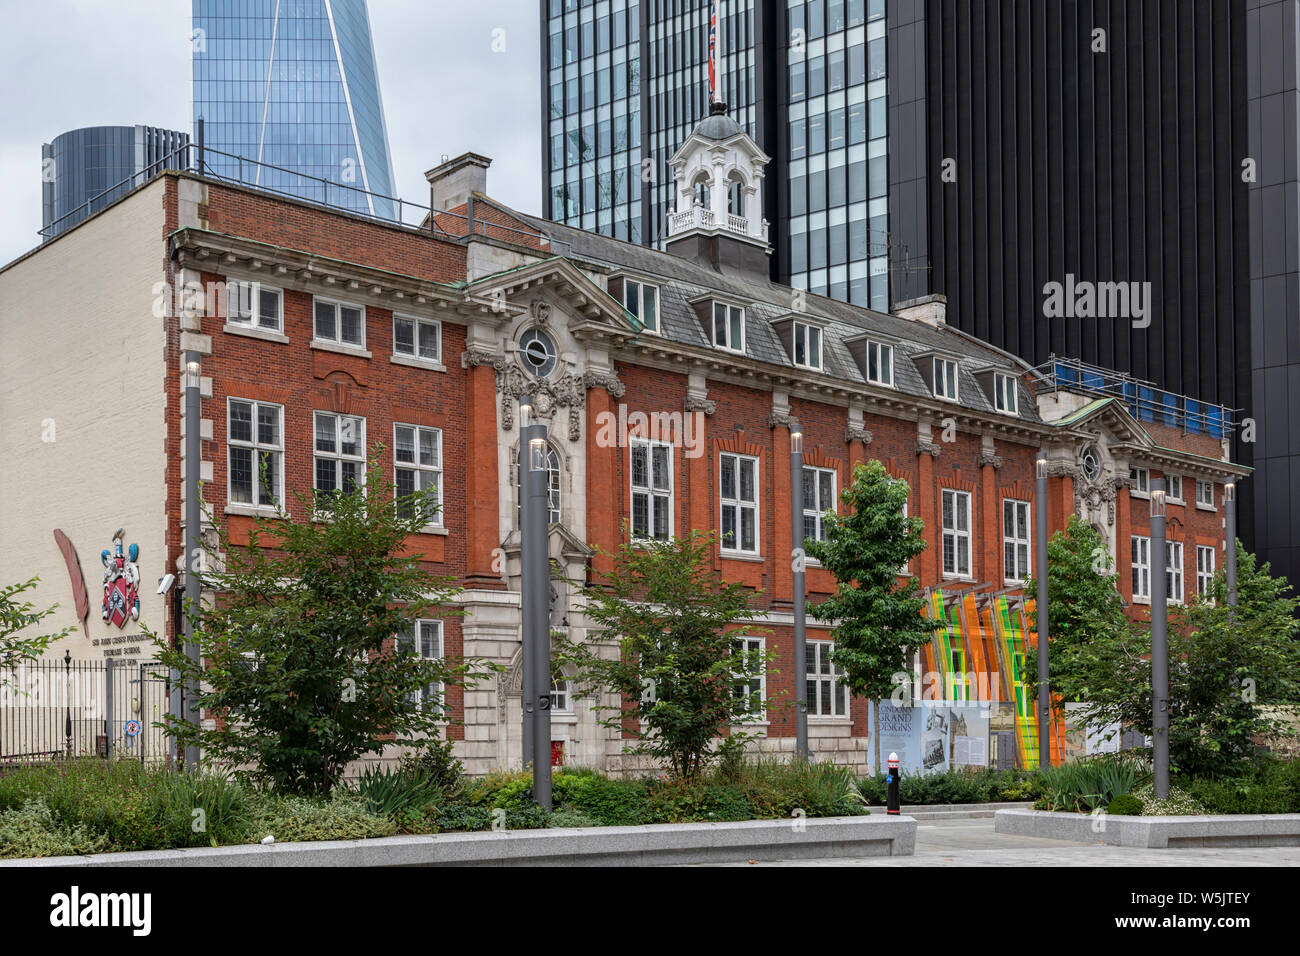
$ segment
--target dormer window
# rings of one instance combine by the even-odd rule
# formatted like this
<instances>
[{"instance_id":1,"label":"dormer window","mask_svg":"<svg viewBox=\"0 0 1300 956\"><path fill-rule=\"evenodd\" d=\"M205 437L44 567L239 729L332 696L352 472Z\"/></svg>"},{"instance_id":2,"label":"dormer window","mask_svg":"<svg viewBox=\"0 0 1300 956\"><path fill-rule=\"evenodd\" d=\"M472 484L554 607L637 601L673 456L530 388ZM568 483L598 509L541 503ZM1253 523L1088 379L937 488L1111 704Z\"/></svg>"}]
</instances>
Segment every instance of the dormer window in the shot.
<instances>
[{"instance_id":1,"label":"dormer window","mask_svg":"<svg viewBox=\"0 0 1300 956\"><path fill-rule=\"evenodd\" d=\"M793 361L796 366L818 370L823 369L822 356L822 336L821 329L817 326L799 322L794 322L793 327Z\"/></svg>"},{"instance_id":2,"label":"dormer window","mask_svg":"<svg viewBox=\"0 0 1300 956\"><path fill-rule=\"evenodd\" d=\"M1018 415L1018 392L1016 380L1013 376L996 372L993 377L994 393L994 402L996 410L1010 415Z\"/></svg>"},{"instance_id":3,"label":"dormer window","mask_svg":"<svg viewBox=\"0 0 1300 956\"><path fill-rule=\"evenodd\" d=\"M956 361L938 357L933 357L933 392L935 397L954 401L958 401L958 365Z\"/></svg>"},{"instance_id":4,"label":"dormer window","mask_svg":"<svg viewBox=\"0 0 1300 956\"><path fill-rule=\"evenodd\" d=\"M724 303L716 302L713 305L713 342L718 347L737 352L744 352L744 309Z\"/></svg>"},{"instance_id":5,"label":"dormer window","mask_svg":"<svg viewBox=\"0 0 1300 956\"><path fill-rule=\"evenodd\" d=\"M884 343L869 341L866 344L866 376L868 381L875 384L893 387L893 346Z\"/></svg>"},{"instance_id":6,"label":"dormer window","mask_svg":"<svg viewBox=\"0 0 1300 956\"><path fill-rule=\"evenodd\" d=\"M644 331L658 334L660 330L658 318L658 304L659 290L657 286L631 279L625 279L623 284L624 294L624 305L627 310L641 321Z\"/></svg>"}]
</instances>

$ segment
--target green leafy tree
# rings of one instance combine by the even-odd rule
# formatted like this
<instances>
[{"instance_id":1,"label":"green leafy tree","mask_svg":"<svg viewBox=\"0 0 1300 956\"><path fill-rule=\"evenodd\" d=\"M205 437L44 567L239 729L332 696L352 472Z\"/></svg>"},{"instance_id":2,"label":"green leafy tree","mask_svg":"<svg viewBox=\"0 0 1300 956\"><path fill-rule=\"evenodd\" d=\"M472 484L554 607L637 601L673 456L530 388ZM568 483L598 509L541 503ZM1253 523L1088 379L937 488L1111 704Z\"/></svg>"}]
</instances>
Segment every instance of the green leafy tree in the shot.
<instances>
[{"instance_id":1,"label":"green leafy tree","mask_svg":"<svg viewBox=\"0 0 1300 956\"><path fill-rule=\"evenodd\" d=\"M59 631L47 634L22 634L54 613L58 604L42 610L36 610L33 604L24 598L25 593L37 585L39 578L33 577L25 581L0 588L0 687L5 686L7 673L24 661L40 659L50 644L70 634L73 627L66 627Z\"/></svg>"},{"instance_id":2,"label":"green leafy tree","mask_svg":"<svg viewBox=\"0 0 1300 956\"><path fill-rule=\"evenodd\" d=\"M1256 557L1237 544L1237 607L1228 606L1225 570L1216 571L1209 594L1183 607L1170 607L1170 736L1171 764L1187 775L1229 775L1254 756L1257 740L1286 730L1280 709L1292 709L1300 700L1300 620L1295 615L1298 602L1285 578L1272 576L1269 564L1257 568Z\"/></svg>"},{"instance_id":3,"label":"green leafy tree","mask_svg":"<svg viewBox=\"0 0 1300 956\"><path fill-rule=\"evenodd\" d=\"M1117 588L1107 543L1098 531L1072 514L1065 529L1053 533L1048 542L1048 586L1049 682L1053 697L1066 701L1096 701L1097 696L1119 688L1111 674L1122 675L1125 685L1137 681L1150 700L1149 636L1144 638L1125 613L1123 600ZM1026 647L1026 674L1037 675L1037 647ZM1037 595L1037 580L1031 577L1025 584L1025 595ZM1036 632L1038 625L1037 607L1028 613L1030 627Z\"/></svg>"},{"instance_id":4,"label":"green leafy tree","mask_svg":"<svg viewBox=\"0 0 1300 956\"><path fill-rule=\"evenodd\" d=\"M473 682L485 668L465 659L421 659L412 640L415 620L444 617L459 589L421 567L420 556L406 553L406 540L426 525L432 506L426 492L394 500L394 488L377 464L383 446L376 446L368 465L365 490L327 495L297 494L294 517L278 504L275 515L258 518L246 541L235 541L218 525L219 544L207 547L203 581L217 593L215 603L185 607L195 620L195 637L204 660L197 666L183 652L154 637L160 660L202 684L198 704L216 720L214 727L197 729L172 714L165 720L168 731L185 743L196 741L209 757L283 791L309 795L330 793L351 761L389 745L423 746L435 739L445 686Z\"/></svg>"},{"instance_id":5,"label":"green leafy tree","mask_svg":"<svg viewBox=\"0 0 1300 956\"><path fill-rule=\"evenodd\" d=\"M739 583L727 583L710 567L714 536L694 530L685 538L624 544L611 555L614 563L605 583L584 587L584 613L592 625L588 636L594 641L617 642L617 657L605 656L598 645L561 640L559 657L577 671L573 681L584 695L594 697L602 726L629 731L638 742L627 750L661 760L676 779L692 781L709 762L714 739L730 724L743 725L766 706L760 691L755 688L772 655L745 651L736 641L737 627L755 618L748 589ZM763 631L746 626L744 635L762 636ZM616 703L602 702L611 693Z\"/></svg>"},{"instance_id":6,"label":"green leafy tree","mask_svg":"<svg viewBox=\"0 0 1300 956\"><path fill-rule=\"evenodd\" d=\"M1237 772L1254 753L1257 740L1284 730L1281 709L1300 703L1300 623L1295 616L1297 602L1286 579L1272 576L1268 564L1257 568L1255 558L1238 544L1238 607L1229 607L1224 569L1217 571L1206 598L1169 606L1170 759L1172 767L1182 774L1216 776ZM1083 703L1082 719L1100 725L1115 724L1152 735L1151 643L1149 621L1129 622L1111 577L1097 574L1097 548L1106 551L1098 533L1074 520L1063 534L1054 535L1049 547L1049 596L1050 681L1054 694ZM1036 672L1036 654L1030 651L1029 673Z\"/></svg>"},{"instance_id":7,"label":"green leafy tree","mask_svg":"<svg viewBox=\"0 0 1300 956\"><path fill-rule=\"evenodd\" d=\"M910 490L906 482L892 478L878 460L855 466L852 482L840 497L849 510L846 515L825 515L825 541L807 540L804 546L808 556L820 562L838 580L835 596L809 609L813 618L834 623L832 658L852 693L872 699L876 706L900 684L897 675L910 672L913 653L933 637L937 625L923 616L924 602L915 577L899 583L899 571L926 549L923 520L903 514ZM877 733L875 761L879 767L879 737Z\"/></svg>"}]
</instances>

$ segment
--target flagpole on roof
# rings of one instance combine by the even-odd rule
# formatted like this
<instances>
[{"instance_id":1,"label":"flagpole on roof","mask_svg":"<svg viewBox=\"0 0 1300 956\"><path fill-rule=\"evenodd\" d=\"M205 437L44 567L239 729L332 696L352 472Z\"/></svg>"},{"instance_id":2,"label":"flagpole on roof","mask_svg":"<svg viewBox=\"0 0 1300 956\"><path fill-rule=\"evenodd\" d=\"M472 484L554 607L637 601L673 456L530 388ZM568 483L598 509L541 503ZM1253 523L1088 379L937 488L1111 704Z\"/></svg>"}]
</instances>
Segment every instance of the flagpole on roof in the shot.
<instances>
[{"instance_id":1,"label":"flagpole on roof","mask_svg":"<svg viewBox=\"0 0 1300 956\"><path fill-rule=\"evenodd\" d=\"M721 0L711 0L708 39L708 71L710 103L717 103L722 101L720 90L720 63L721 47L718 26L718 8Z\"/></svg>"}]
</instances>

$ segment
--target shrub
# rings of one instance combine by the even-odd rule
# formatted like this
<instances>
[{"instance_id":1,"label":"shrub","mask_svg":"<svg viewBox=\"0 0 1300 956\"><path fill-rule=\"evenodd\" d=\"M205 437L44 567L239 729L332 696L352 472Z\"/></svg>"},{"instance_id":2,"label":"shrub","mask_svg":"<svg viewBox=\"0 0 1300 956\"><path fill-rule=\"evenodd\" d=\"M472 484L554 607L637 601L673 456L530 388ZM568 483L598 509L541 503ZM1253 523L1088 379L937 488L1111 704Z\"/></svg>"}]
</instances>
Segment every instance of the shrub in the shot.
<instances>
[{"instance_id":1,"label":"shrub","mask_svg":"<svg viewBox=\"0 0 1300 956\"><path fill-rule=\"evenodd\" d=\"M734 785L698 783L692 784L672 780L655 787L651 793L652 821L658 823L714 822L748 820L754 818L754 809L739 786Z\"/></svg>"},{"instance_id":2,"label":"shrub","mask_svg":"<svg viewBox=\"0 0 1300 956\"><path fill-rule=\"evenodd\" d=\"M198 772L175 773L163 770L154 777L156 787L154 799L159 812L161 830L158 843L161 848L240 843L247 824L248 793L240 784L218 774Z\"/></svg>"},{"instance_id":3,"label":"shrub","mask_svg":"<svg viewBox=\"0 0 1300 956\"><path fill-rule=\"evenodd\" d=\"M0 810L0 858L28 858L86 854L108 851L111 843L105 835L93 833L84 826L68 827L57 822L47 804L42 799L34 799L25 802L21 807Z\"/></svg>"},{"instance_id":4,"label":"shrub","mask_svg":"<svg viewBox=\"0 0 1300 956\"><path fill-rule=\"evenodd\" d=\"M924 774L903 773L900 782L900 802L913 805L1004 802L1032 800L1039 795L1039 785L1034 773L1022 770L963 767L946 771ZM885 805L887 801L887 785L884 773L860 778L856 788L869 805Z\"/></svg>"},{"instance_id":5,"label":"shrub","mask_svg":"<svg viewBox=\"0 0 1300 956\"><path fill-rule=\"evenodd\" d=\"M1123 754L1101 756L1040 769L1038 775L1043 793L1037 804L1043 809L1072 812L1090 812L1095 809L1106 808L1115 797L1134 791L1148 774L1145 766L1132 757Z\"/></svg>"},{"instance_id":6,"label":"shrub","mask_svg":"<svg viewBox=\"0 0 1300 956\"><path fill-rule=\"evenodd\" d=\"M592 772L577 773L562 771L553 777L553 802L556 807L581 812L608 826L635 825L649 822L652 814L650 796L645 783L639 780L613 780Z\"/></svg>"},{"instance_id":7,"label":"shrub","mask_svg":"<svg viewBox=\"0 0 1300 956\"><path fill-rule=\"evenodd\" d=\"M1111 800L1106 812L1111 815L1130 816L1141 815L1143 811L1142 800L1130 793L1126 793L1118 796Z\"/></svg>"},{"instance_id":8,"label":"shrub","mask_svg":"<svg viewBox=\"0 0 1300 956\"><path fill-rule=\"evenodd\" d=\"M438 831L466 831L470 832L488 830L492 828L492 808L485 806L477 806L462 802L456 802L437 808L433 817Z\"/></svg>"},{"instance_id":9,"label":"shrub","mask_svg":"<svg viewBox=\"0 0 1300 956\"><path fill-rule=\"evenodd\" d=\"M442 795L441 790L428 778L399 770L395 771L385 768L369 767L360 775L355 791L361 796L370 812L379 816L395 818L405 815L419 814L426 807L437 803Z\"/></svg>"},{"instance_id":10,"label":"shrub","mask_svg":"<svg viewBox=\"0 0 1300 956\"><path fill-rule=\"evenodd\" d=\"M548 821L548 826L552 828L573 828L602 826L603 824L597 819L577 810L558 810L551 814Z\"/></svg>"},{"instance_id":11,"label":"shrub","mask_svg":"<svg viewBox=\"0 0 1300 956\"><path fill-rule=\"evenodd\" d=\"M370 813L360 795L340 794L327 799L314 799L305 797L267 794L251 802L247 834L250 842L258 842L269 834L280 842L362 839L391 836L396 833L396 826L392 820Z\"/></svg>"},{"instance_id":12,"label":"shrub","mask_svg":"<svg viewBox=\"0 0 1300 956\"><path fill-rule=\"evenodd\" d=\"M1205 814L1205 808L1185 791L1178 787L1171 786L1168 799L1160 801L1155 798L1153 786L1149 783L1134 790L1133 794L1142 804L1142 815L1151 816L1176 816Z\"/></svg>"},{"instance_id":13,"label":"shrub","mask_svg":"<svg viewBox=\"0 0 1300 956\"><path fill-rule=\"evenodd\" d=\"M729 735L719 743L715 751L716 769L716 774L718 778L726 782L737 783L744 771L746 763L745 747L747 738L743 735Z\"/></svg>"},{"instance_id":14,"label":"shrub","mask_svg":"<svg viewBox=\"0 0 1300 956\"><path fill-rule=\"evenodd\" d=\"M465 791L465 801L474 806L497 807L508 809L519 809L532 803L532 774L525 771L493 771L484 777L468 785Z\"/></svg>"},{"instance_id":15,"label":"shrub","mask_svg":"<svg viewBox=\"0 0 1300 956\"><path fill-rule=\"evenodd\" d=\"M453 796L461 791L465 784L463 763L454 756L454 741L430 738L418 749L408 752L399 761L399 771L414 777L423 777L448 796Z\"/></svg>"},{"instance_id":16,"label":"shrub","mask_svg":"<svg viewBox=\"0 0 1300 956\"><path fill-rule=\"evenodd\" d=\"M1195 778L1184 783L1184 787L1190 796L1205 807L1207 813L1222 814L1300 813L1300 760L1283 760L1267 757L1259 760L1245 774L1225 779Z\"/></svg>"}]
</instances>

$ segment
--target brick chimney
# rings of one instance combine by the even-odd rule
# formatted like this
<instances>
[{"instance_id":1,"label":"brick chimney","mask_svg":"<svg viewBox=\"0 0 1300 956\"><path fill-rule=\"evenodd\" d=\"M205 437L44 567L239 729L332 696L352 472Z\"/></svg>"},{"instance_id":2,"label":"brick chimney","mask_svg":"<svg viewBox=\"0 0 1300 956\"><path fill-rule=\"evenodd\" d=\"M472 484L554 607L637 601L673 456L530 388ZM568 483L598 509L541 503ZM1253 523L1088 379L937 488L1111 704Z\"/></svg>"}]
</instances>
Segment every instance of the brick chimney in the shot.
<instances>
[{"instance_id":1,"label":"brick chimney","mask_svg":"<svg viewBox=\"0 0 1300 956\"><path fill-rule=\"evenodd\" d=\"M426 178L430 184L430 207L436 212L446 211L467 203L472 192L486 193L487 179L487 170L492 162L490 158L471 152L467 152L426 172Z\"/></svg>"},{"instance_id":2,"label":"brick chimney","mask_svg":"<svg viewBox=\"0 0 1300 956\"><path fill-rule=\"evenodd\" d=\"M946 321L946 296L939 294L931 294L898 303L894 306L893 313L901 317L920 322L939 328L945 327Z\"/></svg>"}]
</instances>

